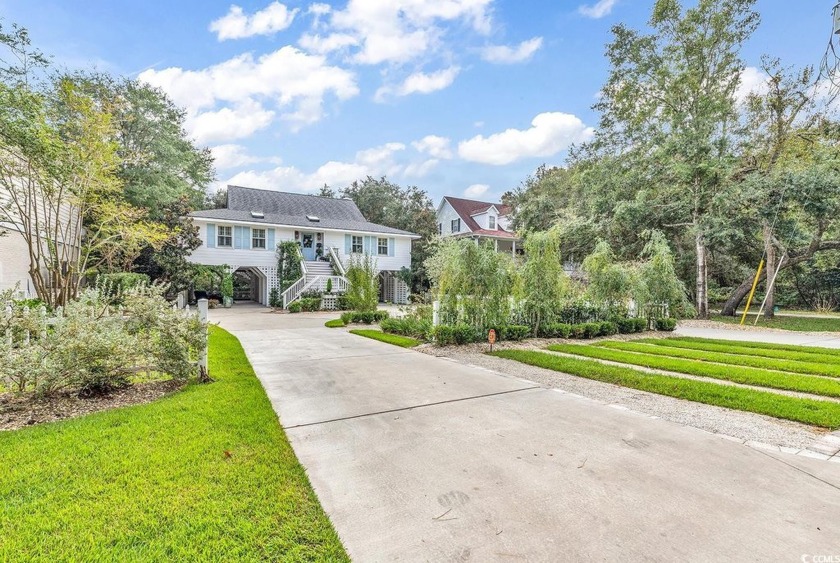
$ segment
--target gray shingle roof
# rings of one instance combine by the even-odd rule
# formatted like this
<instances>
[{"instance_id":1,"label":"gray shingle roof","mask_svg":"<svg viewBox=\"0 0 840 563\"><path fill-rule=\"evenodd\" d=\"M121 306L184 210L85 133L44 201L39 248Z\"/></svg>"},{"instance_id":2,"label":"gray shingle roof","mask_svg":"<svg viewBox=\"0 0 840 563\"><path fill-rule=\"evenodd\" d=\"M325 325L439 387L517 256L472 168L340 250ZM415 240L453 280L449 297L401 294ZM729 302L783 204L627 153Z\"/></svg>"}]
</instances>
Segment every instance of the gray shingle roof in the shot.
<instances>
[{"instance_id":1,"label":"gray shingle roof","mask_svg":"<svg viewBox=\"0 0 840 563\"><path fill-rule=\"evenodd\" d=\"M332 229L405 235L413 235L413 233L369 222L365 218L352 200L333 198L232 186L228 186L226 209L203 210L190 213L192 217L303 227ZM251 215L251 211L264 213L264 218L256 218ZM315 216L319 218L318 222L309 221L306 216Z\"/></svg>"}]
</instances>

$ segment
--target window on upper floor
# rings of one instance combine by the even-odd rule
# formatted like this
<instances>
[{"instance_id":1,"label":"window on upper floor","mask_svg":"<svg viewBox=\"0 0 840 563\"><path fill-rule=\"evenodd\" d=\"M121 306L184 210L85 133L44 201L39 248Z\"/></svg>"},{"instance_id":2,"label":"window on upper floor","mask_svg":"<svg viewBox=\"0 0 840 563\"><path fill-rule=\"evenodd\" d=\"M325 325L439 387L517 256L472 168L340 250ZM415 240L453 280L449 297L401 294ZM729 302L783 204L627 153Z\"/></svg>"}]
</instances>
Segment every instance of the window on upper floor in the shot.
<instances>
[{"instance_id":1,"label":"window on upper floor","mask_svg":"<svg viewBox=\"0 0 840 563\"><path fill-rule=\"evenodd\" d=\"M452 233L456 233L460 232L461 228L461 222L460 218L451 221L451 231Z\"/></svg>"},{"instance_id":2,"label":"window on upper floor","mask_svg":"<svg viewBox=\"0 0 840 563\"><path fill-rule=\"evenodd\" d=\"M388 238L378 238L377 251L379 256L387 256L389 252L388 245Z\"/></svg>"},{"instance_id":3,"label":"window on upper floor","mask_svg":"<svg viewBox=\"0 0 840 563\"><path fill-rule=\"evenodd\" d=\"M232 226L217 226L217 247L232 247L233 245Z\"/></svg>"},{"instance_id":4,"label":"window on upper floor","mask_svg":"<svg viewBox=\"0 0 840 563\"><path fill-rule=\"evenodd\" d=\"M251 247L254 249L266 249L266 229L252 229L252 242Z\"/></svg>"},{"instance_id":5,"label":"window on upper floor","mask_svg":"<svg viewBox=\"0 0 840 563\"><path fill-rule=\"evenodd\" d=\"M492 215L488 216L488 225L490 230L495 230L496 228L496 217Z\"/></svg>"},{"instance_id":6,"label":"window on upper floor","mask_svg":"<svg viewBox=\"0 0 840 563\"><path fill-rule=\"evenodd\" d=\"M352 236L351 253L360 254L364 252L363 240L363 236L356 236Z\"/></svg>"}]
</instances>

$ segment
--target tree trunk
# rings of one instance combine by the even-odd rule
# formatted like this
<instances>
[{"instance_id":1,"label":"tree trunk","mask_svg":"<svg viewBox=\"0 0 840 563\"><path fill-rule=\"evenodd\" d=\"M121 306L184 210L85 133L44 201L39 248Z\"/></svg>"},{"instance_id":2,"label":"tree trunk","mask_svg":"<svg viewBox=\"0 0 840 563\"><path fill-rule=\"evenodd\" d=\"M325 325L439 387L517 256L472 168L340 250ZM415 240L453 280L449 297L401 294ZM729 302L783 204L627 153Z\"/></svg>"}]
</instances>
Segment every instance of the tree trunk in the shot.
<instances>
[{"instance_id":1,"label":"tree trunk","mask_svg":"<svg viewBox=\"0 0 840 563\"><path fill-rule=\"evenodd\" d=\"M767 291L765 300L764 317L769 320L774 317L774 298L775 288L772 283L773 276L776 272L777 263L776 262L776 250L772 238L772 230L769 225L765 223L763 229L764 242L766 258L765 278Z\"/></svg>"},{"instance_id":2,"label":"tree trunk","mask_svg":"<svg viewBox=\"0 0 840 563\"><path fill-rule=\"evenodd\" d=\"M750 291L754 280L753 276L746 279L734 290L725 303L721 312L722 315L729 316L734 316L740 303L746 298Z\"/></svg>"},{"instance_id":3,"label":"tree trunk","mask_svg":"<svg viewBox=\"0 0 840 563\"><path fill-rule=\"evenodd\" d=\"M701 228L697 225L696 238L696 252L697 266L696 289L696 302L697 318L702 319L709 319L707 283L707 254L704 236Z\"/></svg>"}]
</instances>

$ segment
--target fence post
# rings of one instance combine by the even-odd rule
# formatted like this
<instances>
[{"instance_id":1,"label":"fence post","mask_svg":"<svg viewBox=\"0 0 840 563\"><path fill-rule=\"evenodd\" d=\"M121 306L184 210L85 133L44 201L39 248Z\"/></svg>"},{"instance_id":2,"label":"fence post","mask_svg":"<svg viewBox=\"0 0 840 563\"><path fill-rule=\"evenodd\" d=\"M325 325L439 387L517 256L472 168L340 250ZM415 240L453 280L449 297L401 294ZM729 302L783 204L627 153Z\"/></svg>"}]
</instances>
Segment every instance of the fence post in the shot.
<instances>
[{"instance_id":1,"label":"fence post","mask_svg":"<svg viewBox=\"0 0 840 563\"><path fill-rule=\"evenodd\" d=\"M199 366L200 372L199 376L201 381L209 381L208 364L208 349L209 345L208 336L208 328L207 324L208 316L208 300L205 298L198 300L197 305L199 319L203 326L204 336L204 346L199 358Z\"/></svg>"},{"instance_id":2,"label":"fence post","mask_svg":"<svg viewBox=\"0 0 840 563\"><path fill-rule=\"evenodd\" d=\"M435 327L439 326L440 322L440 302L436 300L433 303L433 326Z\"/></svg>"}]
</instances>

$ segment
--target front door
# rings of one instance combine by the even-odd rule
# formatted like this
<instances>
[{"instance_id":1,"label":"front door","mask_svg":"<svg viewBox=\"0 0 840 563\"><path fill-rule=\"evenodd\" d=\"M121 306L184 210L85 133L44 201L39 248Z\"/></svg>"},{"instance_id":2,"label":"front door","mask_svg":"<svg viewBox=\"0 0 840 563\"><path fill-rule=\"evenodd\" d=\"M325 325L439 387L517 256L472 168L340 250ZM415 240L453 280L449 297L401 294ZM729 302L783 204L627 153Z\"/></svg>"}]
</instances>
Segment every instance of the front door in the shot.
<instances>
[{"instance_id":1,"label":"front door","mask_svg":"<svg viewBox=\"0 0 840 563\"><path fill-rule=\"evenodd\" d=\"M309 232L303 232L301 235L301 239L302 251L304 259L308 261L315 261L315 233Z\"/></svg>"}]
</instances>

